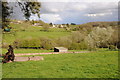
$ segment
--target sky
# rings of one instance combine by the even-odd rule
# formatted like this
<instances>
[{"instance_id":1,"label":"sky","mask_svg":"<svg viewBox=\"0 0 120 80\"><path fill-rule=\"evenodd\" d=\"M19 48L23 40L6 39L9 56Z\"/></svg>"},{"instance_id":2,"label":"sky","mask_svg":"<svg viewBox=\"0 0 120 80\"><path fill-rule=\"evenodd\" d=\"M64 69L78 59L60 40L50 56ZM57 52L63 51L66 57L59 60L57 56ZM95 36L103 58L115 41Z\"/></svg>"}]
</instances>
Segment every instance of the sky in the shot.
<instances>
[{"instance_id":1,"label":"sky","mask_svg":"<svg viewBox=\"0 0 120 80\"><path fill-rule=\"evenodd\" d=\"M35 20L41 20L47 23L60 24L72 23L81 24L89 22L104 21L118 21L118 0L90 0L92 1L88 0L83 0L85 1L79 0L80 1L76 0L64 0L57 2L59 1L51 0L53 1L49 0L48 0L43 1L45 2L41 1L40 15L40 19L35 15L33 15L30 17L31 21L32 19ZM22 16L23 16L18 8L14 9L14 11L15 12L13 16L12 17L24 19Z\"/></svg>"}]
</instances>

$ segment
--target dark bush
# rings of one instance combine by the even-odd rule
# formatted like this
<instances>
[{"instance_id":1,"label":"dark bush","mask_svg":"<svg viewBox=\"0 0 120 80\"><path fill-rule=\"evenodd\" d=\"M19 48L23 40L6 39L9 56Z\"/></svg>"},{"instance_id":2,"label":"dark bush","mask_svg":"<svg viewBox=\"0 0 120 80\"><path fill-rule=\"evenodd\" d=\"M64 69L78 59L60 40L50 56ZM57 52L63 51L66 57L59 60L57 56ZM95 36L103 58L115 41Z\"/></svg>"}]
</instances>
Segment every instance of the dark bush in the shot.
<instances>
[{"instance_id":1,"label":"dark bush","mask_svg":"<svg viewBox=\"0 0 120 80\"><path fill-rule=\"evenodd\" d=\"M117 50L117 47L113 45L109 45L109 50Z\"/></svg>"}]
</instances>

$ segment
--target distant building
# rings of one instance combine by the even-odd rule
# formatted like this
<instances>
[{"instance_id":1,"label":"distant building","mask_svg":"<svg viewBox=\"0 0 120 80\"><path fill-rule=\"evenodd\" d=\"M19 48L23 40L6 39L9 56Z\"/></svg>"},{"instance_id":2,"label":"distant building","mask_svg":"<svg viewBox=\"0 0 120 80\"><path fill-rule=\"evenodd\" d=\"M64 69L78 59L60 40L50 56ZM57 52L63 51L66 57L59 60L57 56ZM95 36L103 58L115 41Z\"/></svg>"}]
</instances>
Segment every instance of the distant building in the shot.
<instances>
[{"instance_id":1,"label":"distant building","mask_svg":"<svg viewBox=\"0 0 120 80\"><path fill-rule=\"evenodd\" d=\"M61 25L60 24L60 28L63 28L65 26Z\"/></svg>"},{"instance_id":2,"label":"distant building","mask_svg":"<svg viewBox=\"0 0 120 80\"><path fill-rule=\"evenodd\" d=\"M55 28L55 25L53 23L52 27Z\"/></svg>"},{"instance_id":3,"label":"distant building","mask_svg":"<svg viewBox=\"0 0 120 80\"><path fill-rule=\"evenodd\" d=\"M98 25L100 24L94 24L91 26L96 27L100 26Z\"/></svg>"},{"instance_id":4,"label":"distant building","mask_svg":"<svg viewBox=\"0 0 120 80\"><path fill-rule=\"evenodd\" d=\"M21 24L23 22L21 21L17 21L18 24Z\"/></svg>"},{"instance_id":5,"label":"distant building","mask_svg":"<svg viewBox=\"0 0 120 80\"><path fill-rule=\"evenodd\" d=\"M34 23L33 27L34 26L42 26L42 24L38 23Z\"/></svg>"},{"instance_id":6,"label":"distant building","mask_svg":"<svg viewBox=\"0 0 120 80\"><path fill-rule=\"evenodd\" d=\"M55 47L54 50L54 52L67 52L69 50L67 48L61 47Z\"/></svg>"},{"instance_id":7,"label":"distant building","mask_svg":"<svg viewBox=\"0 0 120 80\"><path fill-rule=\"evenodd\" d=\"M52 24L52 28L61 28L68 27L67 24Z\"/></svg>"},{"instance_id":8,"label":"distant building","mask_svg":"<svg viewBox=\"0 0 120 80\"><path fill-rule=\"evenodd\" d=\"M20 24L23 22L21 21L17 20L19 21L12 21L9 23Z\"/></svg>"}]
</instances>

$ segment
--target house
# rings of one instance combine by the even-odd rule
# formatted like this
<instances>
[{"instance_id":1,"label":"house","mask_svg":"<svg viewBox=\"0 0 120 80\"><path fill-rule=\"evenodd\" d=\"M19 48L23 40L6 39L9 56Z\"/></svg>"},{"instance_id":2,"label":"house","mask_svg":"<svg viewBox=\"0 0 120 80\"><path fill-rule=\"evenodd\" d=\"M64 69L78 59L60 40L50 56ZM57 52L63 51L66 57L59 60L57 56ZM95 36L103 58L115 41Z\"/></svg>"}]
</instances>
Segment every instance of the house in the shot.
<instances>
[{"instance_id":1,"label":"house","mask_svg":"<svg viewBox=\"0 0 120 80\"><path fill-rule=\"evenodd\" d=\"M53 23L52 27L55 28L55 25Z\"/></svg>"},{"instance_id":2,"label":"house","mask_svg":"<svg viewBox=\"0 0 120 80\"><path fill-rule=\"evenodd\" d=\"M21 24L23 22L21 21L17 21L18 24Z\"/></svg>"},{"instance_id":3,"label":"house","mask_svg":"<svg viewBox=\"0 0 120 80\"><path fill-rule=\"evenodd\" d=\"M60 28L63 28L65 26L61 25L60 24Z\"/></svg>"},{"instance_id":4,"label":"house","mask_svg":"<svg viewBox=\"0 0 120 80\"><path fill-rule=\"evenodd\" d=\"M61 47L55 47L54 50L54 52L67 52L69 50L67 48Z\"/></svg>"},{"instance_id":5,"label":"house","mask_svg":"<svg viewBox=\"0 0 120 80\"><path fill-rule=\"evenodd\" d=\"M38 23L34 23L33 27L34 26L42 26L42 24Z\"/></svg>"}]
</instances>

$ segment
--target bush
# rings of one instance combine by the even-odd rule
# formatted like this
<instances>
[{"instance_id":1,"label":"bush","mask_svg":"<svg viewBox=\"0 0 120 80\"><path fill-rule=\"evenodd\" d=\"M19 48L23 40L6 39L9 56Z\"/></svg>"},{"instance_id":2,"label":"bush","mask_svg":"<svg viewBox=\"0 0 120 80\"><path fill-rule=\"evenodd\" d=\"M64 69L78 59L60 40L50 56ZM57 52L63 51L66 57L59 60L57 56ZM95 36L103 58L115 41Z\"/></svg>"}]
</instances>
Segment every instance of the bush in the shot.
<instances>
[{"instance_id":1,"label":"bush","mask_svg":"<svg viewBox=\"0 0 120 80\"><path fill-rule=\"evenodd\" d=\"M56 44L53 40L46 37L41 37L43 38L40 38L41 43L41 47L48 50L53 49L56 45Z\"/></svg>"},{"instance_id":2,"label":"bush","mask_svg":"<svg viewBox=\"0 0 120 80\"><path fill-rule=\"evenodd\" d=\"M70 37L70 38L72 41L73 42L79 43L84 40L85 35L86 34L78 31L74 31L74 33L73 31Z\"/></svg>"},{"instance_id":3,"label":"bush","mask_svg":"<svg viewBox=\"0 0 120 80\"><path fill-rule=\"evenodd\" d=\"M117 47L113 45L109 45L109 50L117 50Z\"/></svg>"},{"instance_id":4,"label":"bush","mask_svg":"<svg viewBox=\"0 0 120 80\"><path fill-rule=\"evenodd\" d=\"M56 46L56 45L53 40L46 37L42 37L37 39L32 38L22 39L23 40L17 39L15 40L13 44L15 46L13 47L20 48L40 48L49 49L47 50L52 49Z\"/></svg>"},{"instance_id":5,"label":"bush","mask_svg":"<svg viewBox=\"0 0 120 80\"><path fill-rule=\"evenodd\" d=\"M79 50L79 46L78 43L72 43L69 49L72 50Z\"/></svg>"},{"instance_id":6,"label":"bush","mask_svg":"<svg viewBox=\"0 0 120 80\"><path fill-rule=\"evenodd\" d=\"M41 43L39 39L35 39L31 38L32 39L29 38L27 39L18 40L18 39L14 41L13 45L15 46L13 47L20 48L37 48L41 47Z\"/></svg>"},{"instance_id":7,"label":"bush","mask_svg":"<svg viewBox=\"0 0 120 80\"><path fill-rule=\"evenodd\" d=\"M104 47L108 45L109 39L110 39L112 35L114 30L110 27L106 28L94 27L96 28L92 28L94 29L86 36L85 40L91 49L94 48L99 47L97 48L101 47ZM104 45L103 46L103 44L104 44Z\"/></svg>"},{"instance_id":8,"label":"bush","mask_svg":"<svg viewBox=\"0 0 120 80\"><path fill-rule=\"evenodd\" d=\"M68 48L71 46L72 40L68 37L62 37L58 39L57 38L56 42L58 46L60 46Z\"/></svg>"},{"instance_id":9,"label":"bush","mask_svg":"<svg viewBox=\"0 0 120 80\"><path fill-rule=\"evenodd\" d=\"M76 43L73 42L70 47L69 49L72 50L82 50L87 49L87 45L84 43L86 42Z\"/></svg>"},{"instance_id":10,"label":"bush","mask_svg":"<svg viewBox=\"0 0 120 80\"><path fill-rule=\"evenodd\" d=\"M82 49L87 49L87 45L83 40L82 43L81 41L79 45L80 49L84 50Z\"/></svg>"}]
</instances>

